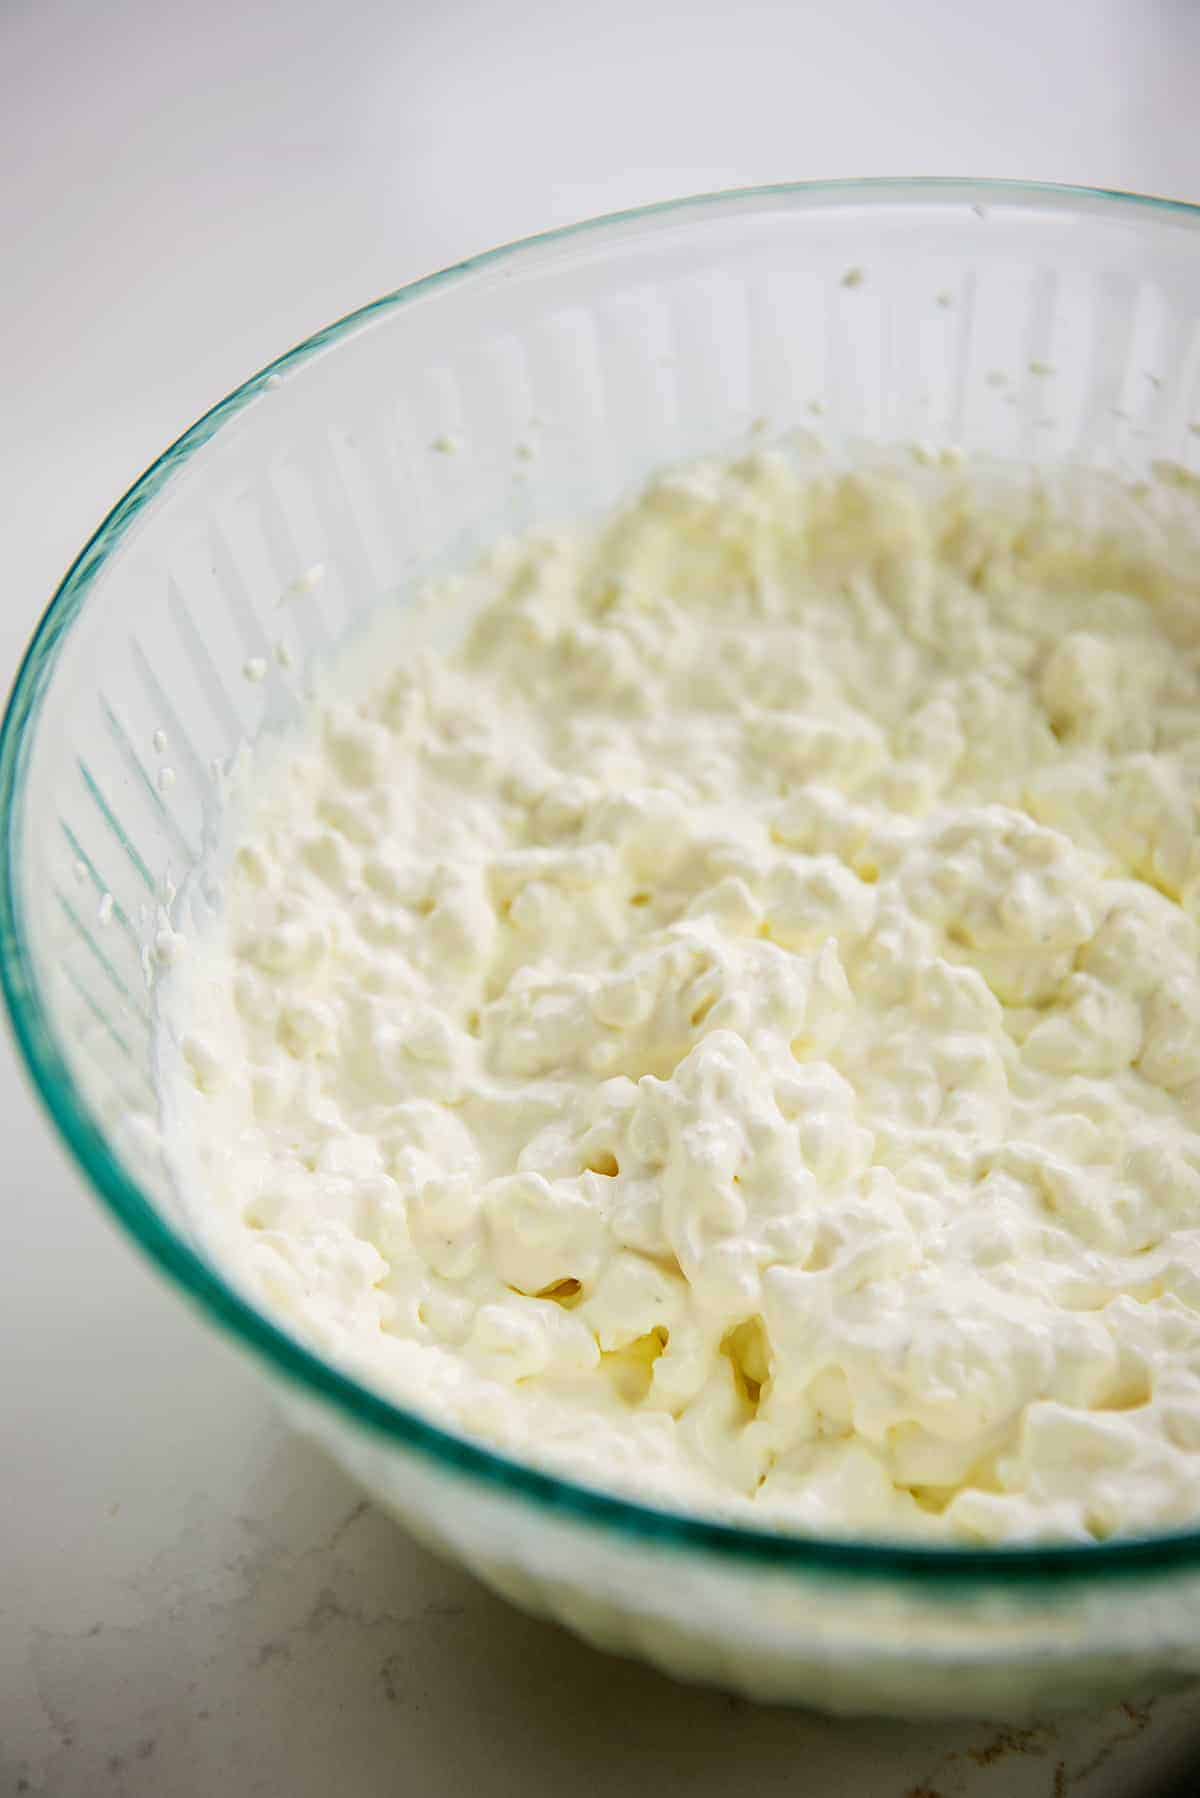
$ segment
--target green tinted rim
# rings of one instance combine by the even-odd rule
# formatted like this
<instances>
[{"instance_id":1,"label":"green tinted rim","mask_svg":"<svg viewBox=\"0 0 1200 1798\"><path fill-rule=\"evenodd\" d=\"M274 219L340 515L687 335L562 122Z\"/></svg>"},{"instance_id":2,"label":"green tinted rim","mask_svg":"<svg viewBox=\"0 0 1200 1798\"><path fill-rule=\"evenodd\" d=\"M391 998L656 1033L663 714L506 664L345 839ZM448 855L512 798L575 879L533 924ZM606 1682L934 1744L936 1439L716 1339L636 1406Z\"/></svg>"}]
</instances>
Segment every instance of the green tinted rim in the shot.
<instances>
[{"instance_id":1,"label":"green tinted rim","mask_svg":"<svg viewBox=\"0 0 1200 1798\"><path fill-rule=\"evenodd\" d=\"M1137 195L1040 183L889 178L874 180L781 184L685 198L607 215L485 252L367 304L283 354L211 409L162 454L120 499L75 560L43 615L18 671L0 733L0 975L15 1037L51 1121L98 1195L143 1252L218 1326L294 1387L346 1414L356 1424L469 1480L633 1542L703 1553L721 1562L775 1566L811 1576L899 1579L949 1592L955 1588L1131 1574L1200 1564L1200 1530L1099 1545L979 1550L807 1538L716 1523L639 1504L531 1468L440 1429L323 1361L242 1297L163 1218L114 1153L94 1112L77 1086L34 975L20 881L22 803L30 737L59 652L97 577L146 506L220 430L286 374L409 303L593 234L599 241L703 211L716 215L791 202L801 209L876 203L890 208L936 201L948 205L1026 208L1067 215L1172 215L1189 228L1200 228L1200 206Z\"/></svg>"}]
</instances>

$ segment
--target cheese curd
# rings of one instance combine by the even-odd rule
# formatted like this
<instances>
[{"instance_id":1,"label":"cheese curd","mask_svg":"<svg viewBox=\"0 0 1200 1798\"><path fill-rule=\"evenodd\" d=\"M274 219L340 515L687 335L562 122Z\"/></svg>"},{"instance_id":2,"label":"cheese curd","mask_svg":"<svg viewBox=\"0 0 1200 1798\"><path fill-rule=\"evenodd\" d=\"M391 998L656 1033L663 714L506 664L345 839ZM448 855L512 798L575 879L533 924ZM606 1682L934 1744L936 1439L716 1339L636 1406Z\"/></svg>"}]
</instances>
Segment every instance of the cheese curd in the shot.
<instances>
[{"instance_id":1,"label":"cheese curd","mask_svg":"<svg viewBox=\"0 0 1200 1798\"><path fill-rule=\"evenodd\" d=\"M217 922L190 942L163 989L163 1085L169 1147L217 1255L317 1348L404 1402L525 1460L660 1504L796 1531L982 1542L1097 1537L1195 1522L1200 1513L1199 601L1128 494L1086 529L1036 486L988 489L971 471L805 475L781 452L664 476L595 532L504 545L470 579L432 595L434 608L470 601L475 621L458 653L408 655L364 698L331 692L312 728L248 794Z\"/></svg>"}]
</instances>

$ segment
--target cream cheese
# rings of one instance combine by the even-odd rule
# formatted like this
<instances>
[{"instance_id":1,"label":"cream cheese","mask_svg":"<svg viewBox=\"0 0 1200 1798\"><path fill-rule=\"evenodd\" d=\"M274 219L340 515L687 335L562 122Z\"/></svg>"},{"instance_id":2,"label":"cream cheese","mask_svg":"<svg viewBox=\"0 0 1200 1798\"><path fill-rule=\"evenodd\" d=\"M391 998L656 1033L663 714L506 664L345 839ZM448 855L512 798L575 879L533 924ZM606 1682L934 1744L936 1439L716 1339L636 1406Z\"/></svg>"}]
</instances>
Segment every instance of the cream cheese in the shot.
<instances>
[{"instance_id":1,"label":"cream cheese","mask_svg":"<svg viewBox=\"0 0 1200 1798\"><path fill-rule=\"evenodd\" d=\"M1127 528L1084 526L1035 490L989 492L967 469L812 476L774 452L663 477L596 532L506 545L473 578L475 622L457 653L410 655L368 692L327 693L317 722L246 799L218 924L190 943L161 991L168 1143L217 1255L306 1340L398 1399L518 1457L648 1501L795 1531L972 1541L1098 1537L1194 1522L1200 1513L1200 846L1200 602L1129 498Z\"/></svg>"}]
</instances>

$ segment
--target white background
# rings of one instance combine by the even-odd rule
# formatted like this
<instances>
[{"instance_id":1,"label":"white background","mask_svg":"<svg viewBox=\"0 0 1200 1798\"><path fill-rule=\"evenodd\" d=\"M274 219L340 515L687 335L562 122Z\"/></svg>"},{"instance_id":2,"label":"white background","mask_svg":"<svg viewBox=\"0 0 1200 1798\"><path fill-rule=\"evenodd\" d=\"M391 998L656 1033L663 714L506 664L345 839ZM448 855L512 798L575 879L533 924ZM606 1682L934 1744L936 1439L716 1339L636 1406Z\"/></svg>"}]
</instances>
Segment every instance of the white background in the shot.
<instances>
[{"instance_id":1,"label":"white background","mask_svg":"<svg viewBox=\"0 0 1200 1798\"><path fill-rule=\"evenodd\" d=\"M1021 176L1200 198L1200 7L1187 0L842 0L841 4L619 0L349 0L181 4L168 0L0 0L0 570L0 677L4 682L65 565L118 493L198 413L272 355L354 305L473 251L562 221L691 191L772 180L886 173ZM0 1054L0 1798L24 1789L78 1798L283 1794L526 1794L566 1781L598 1794L857 1792L867 1798L1146 1793L1187 1742L1194 1700L1176 1699L1002 1742L994 1730L843 1726L685 1691L519 1617L421 1554L279 1430L249 1377L116 1238L49 1137L3 1042Z\"/></svg>"}]
</instances>

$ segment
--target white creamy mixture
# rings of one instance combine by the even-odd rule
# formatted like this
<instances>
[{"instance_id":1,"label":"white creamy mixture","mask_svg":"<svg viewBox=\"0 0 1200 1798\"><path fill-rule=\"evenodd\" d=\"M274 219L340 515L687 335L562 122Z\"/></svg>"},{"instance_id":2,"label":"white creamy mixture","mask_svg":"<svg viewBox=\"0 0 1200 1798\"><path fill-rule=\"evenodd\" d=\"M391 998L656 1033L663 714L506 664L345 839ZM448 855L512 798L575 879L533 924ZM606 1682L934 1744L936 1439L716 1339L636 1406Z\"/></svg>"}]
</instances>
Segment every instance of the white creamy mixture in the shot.
<instances>
[{"instance_id":1,"label":"white creamy mixture","mask_svg":"<svg viewBox=\"0 0 1200 1798\"><path fill-rule=\"evenodd\" d=\"M648 1500L787 1529L976 1541L1105 1537L1200 1517L1200 597L1166 561L1153 515L1127 494L1121 531L1082 528L1031 487L988 495L968 472L807 476L774 452L664 478L596 534L507 545L471 581L483 609L457 656L414 655L360 703L331 696L312 731L249 796L218 927L190 946L166 989L164 1073L172 1142L220 1255L309 1341L399 1399L520 1457Z\"/></svg>"}]
</instances>

